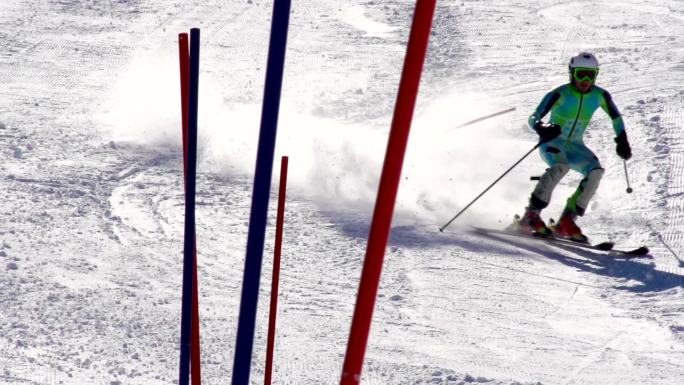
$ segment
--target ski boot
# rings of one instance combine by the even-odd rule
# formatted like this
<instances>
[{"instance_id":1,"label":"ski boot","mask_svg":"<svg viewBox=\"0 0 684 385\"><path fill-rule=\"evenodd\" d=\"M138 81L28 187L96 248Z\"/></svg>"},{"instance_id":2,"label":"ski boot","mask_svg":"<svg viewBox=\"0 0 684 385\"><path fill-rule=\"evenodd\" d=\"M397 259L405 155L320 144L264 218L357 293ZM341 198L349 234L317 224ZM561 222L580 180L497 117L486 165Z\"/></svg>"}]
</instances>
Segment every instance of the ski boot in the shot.
<instances>
[{"instance_id":1,"label":"ski boot","mask_svg":"<svg viewBox=\"0 0 684 385\"><path fill-rule=\"evenodd\" d=\"M577 215L566 210L559 219L557 223L552 223L550 228L554 235L558 237L581 243L589 243L588 237L584 235L579 227L575 222Z\"/></svg>"},{"instance_id":2,"label":"ski boot","mask_svg":"<svg viewBox=\"0 0 684 385\"><path fill-rule=\"evenodd\" d=\"M539 215L539 211L527 208L525 213L521 219L517 214L515 217L515 222L508 229L518 232L542 236L552 236L552 232L546 225Z\"/></svg>"}]
</instances>

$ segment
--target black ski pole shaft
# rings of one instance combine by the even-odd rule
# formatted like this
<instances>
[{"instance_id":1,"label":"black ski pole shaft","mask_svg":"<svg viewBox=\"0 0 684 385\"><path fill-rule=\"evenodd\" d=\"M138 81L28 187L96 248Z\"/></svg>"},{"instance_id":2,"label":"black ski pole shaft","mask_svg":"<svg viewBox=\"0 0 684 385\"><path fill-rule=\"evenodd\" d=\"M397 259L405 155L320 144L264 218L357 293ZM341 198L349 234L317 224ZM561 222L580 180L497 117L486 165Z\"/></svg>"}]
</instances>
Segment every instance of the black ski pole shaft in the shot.
<instances>
[{"instance_id":1,"label":"black ski pole shaft","mask_svg":"<svg viewBox=\"0 0 684 385\"><path fill-rule=\"evenodd\" d=\"M450 220L446 224L439 228L441 233L447 227L464 212L471 206L488 191L504 177L520 163L541 145L541 143L538 143L529 151L499 177L490 185L474 199L465 207L460 211Z\"/></svg>"},{"instance_id":2,"label":"black ski pole shaft","mask_svg":"<svg viewBox=\"0 0 684 385\"><path fill-rule=\"evenodd\" d=\"M627 186L626 192L628 193L632 193L633 190L630 185L628 172L626 162L626 160L623 160L624 169L625 171L625 175Z\"/></svg>"}]
</instances>

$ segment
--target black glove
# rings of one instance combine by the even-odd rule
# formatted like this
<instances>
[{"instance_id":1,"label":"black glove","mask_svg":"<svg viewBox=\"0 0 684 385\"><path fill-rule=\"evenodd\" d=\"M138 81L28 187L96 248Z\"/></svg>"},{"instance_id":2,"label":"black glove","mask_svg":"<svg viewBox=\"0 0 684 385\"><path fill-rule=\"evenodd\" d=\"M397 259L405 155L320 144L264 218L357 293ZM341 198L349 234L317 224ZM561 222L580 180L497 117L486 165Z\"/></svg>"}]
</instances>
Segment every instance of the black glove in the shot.
<instances>
[{"instance_id":1,"label":"black glove","mask_svg":"<svg viewBox=\"0 0 684 385\"><path fill-rule=\"evenodd\" d=\"M556 138L561 134L561 126L557 124L553 123L544 123L540 121L534 124L534 129L540 137L540 143L547 143Z\"/></svg>"},{"instance_id":2,"label":"black glove","mask_svg":"<svg viewBox=\"0 0 684 385\"><path fill-rule=\"evenodd\" d=\"M627 139L626 132L623 131L619 136L614 139L617 144L616 149L617 154L623 159L626 160L630 159L632 155L631 148Z\"/></svg>"}]
</instances>

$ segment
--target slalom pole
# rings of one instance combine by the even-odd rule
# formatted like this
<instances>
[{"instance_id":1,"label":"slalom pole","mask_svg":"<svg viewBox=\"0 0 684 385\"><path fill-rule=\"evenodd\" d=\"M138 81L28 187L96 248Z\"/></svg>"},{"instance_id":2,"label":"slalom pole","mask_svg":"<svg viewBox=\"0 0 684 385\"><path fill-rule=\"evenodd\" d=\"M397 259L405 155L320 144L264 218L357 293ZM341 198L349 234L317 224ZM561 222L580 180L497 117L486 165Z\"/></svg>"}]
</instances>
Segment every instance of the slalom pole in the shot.
<instances>
[{"instance_id":1,"label":"slalom pole","mask_svg":"<svg viewBox=\"0 0 684 385\"><path fill-rule=\"evenodd\" d=\"M490 118L505 114L506 113L516 110L516 107L514 107L494 113L475 119L461 124L455 127L456 128L461 128Z\"/></svg>"},{"instance_id":2,"label":"slalom pole","mask_svg":"<svg viewBox=\"0 0 684 385\"><path fill-rule=\"evenodd\" d=\"M192 385L201 385L201 360L200 337L199 305L198 290L197 265L197 259L196 236L193 249L194 259L193 276L192 311L191 332L191 358L190 373ZM188 114L189 88L189 45L187 32L179 34L179 57L180 65L182 122L183 155L184 177L184 185L186 185L185 179L187 179L187 158Z\"/></svg>"},{"instance_id":3,"label":"slalom pole","mask_svg":"<svg viewBox=\"0 0 684 385\"><path fill-rule=\"evenodd\" d=\"M180 78L181 102L182 132L184 179L187 177L187 145L188 123L189 82L189 48L188 33L179 33L179 56Z\"/></svg>"},{"instance_id":4,"label":"slalom pole","mask_svg":"<svg viewBox=\"0 0 684 385\"><path fill-rule=\"evenodd\" d=\"M272 372L275 334L276 325L280 270L284 217L288 163L288 156L283 156L281 160L281 169L279 189L279 196L277 214L275 243L274 248L274 255L272 279L270 304L266 359L265 370L264 385L271 385L272 381Z\"/></svg>"},{"instance_id":5,"label":"slalom pole","mask_svg":"<svg viewBox=\"0 0 684 385\"><path fill-rule=\"evenodd\" d=\"M537 144L521 158L512 166L507 170L490 185L481 193L474 199L465 207L460 211L450 220L446 224L439 228L441 233L447 227L464 212L488 191L506 175L512 170L528 156L539 147L542 143L541 142Z\"/></svg>"},{"instance_id":6,"label":"slalom pole","mask_svg":"<svg viewBox=\"0 0 684 385\"><path fill-rule=\"evenodd\" d=\"M190 345L191 351L191 368L190 372L192 385L201 385L201 360L200 337L199 299L198 292L197 256L196 241L196 234L193 246L194 261L193 268L193 290L192 294L193 298L192 302L191 327L191 341Z\"/></svg>"},{"instance_id":7,"label":"slalom pole","mask_svg":"<svg viewBox=\"0 0 684 385\"><path fill-rule=\"evenodd\" d=\"M286 49L288 27L291 4L291 0L274 0L264 93L253 190L244 270L232 379L232 385L249 385L259 289L259 282L261 271L273 164Z\"/></svg>"},{"instance_id":8,"label":"slalom pole","mask_svg":"<svg viewBox=\"0 0 684 385\"><path fill-rule=\"evenodd\" d=\"M417 0L415 9L391 127L370 230L365 258L344 362L340 385L359 385L361 374L381 273L385 250L387 245L398 188L422 71L427 49L436 0Z\"/></svg>"},{"instance_id":9,"label":"slalom pole","mask_svg":"<svg viewBox=\"0 0 684 385\"><path fill-rule=\"evenodd\" d=\"M193 28L190 33L188 112L187 152L187 170L185 202L185 222L182 307L181 322L180 355L179 385L188 385L189 380L192 316L192 298L194 282L193 269L195 265L195 206L196 184L197 134L199 63L199 55L200 33L199 29Z\"/></svg>"},{"instance_id":10,"label":"slalom pole","mask_svg":"<svg viewBox=\"0 0 684 385\"><path fill-rule=\"evenodd\" d=\"M625 172L625 175L627 186L626 192L628 193L632 193L633 191L630 185L628 171L626 163L626 160L623 159L623 163Z\"/></svg>"}]
</instances>

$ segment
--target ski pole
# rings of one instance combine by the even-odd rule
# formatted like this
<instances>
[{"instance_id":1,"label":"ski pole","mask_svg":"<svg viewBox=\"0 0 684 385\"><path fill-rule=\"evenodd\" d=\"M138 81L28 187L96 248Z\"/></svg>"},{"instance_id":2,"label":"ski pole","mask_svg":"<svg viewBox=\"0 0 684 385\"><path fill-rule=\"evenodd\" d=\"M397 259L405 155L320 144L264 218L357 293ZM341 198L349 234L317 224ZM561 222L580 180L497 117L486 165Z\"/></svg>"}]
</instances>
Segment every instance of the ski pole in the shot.
<instances>
[{"instance_id":1,"label":"ski pole","mask_svg":"<svg viewBox=\"0 0 684 385\"><path fill-rule=\"evenodd\" d=\"M633 189L630 186L629 178L628 173L626 162L626 160L623 160L623 163L624 167L627 186L626 192L628 193L632 193Z\"/></svg>"},{"instance_id":2,"label":"ski pole","mask_svg":"<svg viewBox=\"0 0 684 385\"><path fill-rule=\"evenodd\" d=\"M481 121L494 117L516 110L516 107L514 107L494 113L475 119L461 124L455 127L456 128L461 128Z\"/></svg>"},{"instance_id":3,"label":"ski pole","mask_svg":"<svg viewBox=\"0 0 684 385\"><path fill-rule=\"evenodd\" d=\"M465 207L460 211L450 220L446 224L439 228L441 233L447 227L464 212L488 191L506 175L521 162L541 145L542 143L538 143L529 151L512 166L507 170L472 201Z\"/></svg>"}]
</instances>

